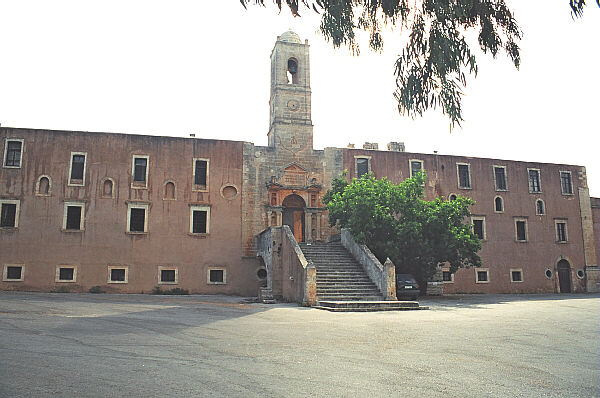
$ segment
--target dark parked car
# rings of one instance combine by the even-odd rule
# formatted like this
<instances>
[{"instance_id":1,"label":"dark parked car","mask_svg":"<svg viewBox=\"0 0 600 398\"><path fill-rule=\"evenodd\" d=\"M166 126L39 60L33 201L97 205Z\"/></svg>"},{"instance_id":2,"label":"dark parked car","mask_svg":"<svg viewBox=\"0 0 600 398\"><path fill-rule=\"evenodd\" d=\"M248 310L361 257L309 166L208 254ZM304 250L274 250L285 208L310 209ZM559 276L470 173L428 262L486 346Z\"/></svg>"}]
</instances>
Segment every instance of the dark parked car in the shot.
<instances>
[{"instance_id":1,"label":"dark parked car","mask_svg":"<svg viewBox=\"0 0 600 398\"><path fill-rule=\"evenodd\" d=\"M398 298L406 298L416 300L420 294L419 285L415 279L411 274L396 274L396 292Z\"/></svg>"}]
</instances>

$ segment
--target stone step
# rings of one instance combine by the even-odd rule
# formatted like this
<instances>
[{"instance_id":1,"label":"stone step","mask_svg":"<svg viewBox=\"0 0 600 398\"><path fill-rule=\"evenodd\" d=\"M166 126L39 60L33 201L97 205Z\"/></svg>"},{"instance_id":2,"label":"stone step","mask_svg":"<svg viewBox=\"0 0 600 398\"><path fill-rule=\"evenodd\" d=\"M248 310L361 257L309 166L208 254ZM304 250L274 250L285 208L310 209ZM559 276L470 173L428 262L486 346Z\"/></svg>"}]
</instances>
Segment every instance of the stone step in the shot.
<instances>
[{"instance_id":1,"label":"stone step","mask_svg":"<svg viewBox=\"0 0 600 398\"><path fill-rule=\"evenodd\" d=\"M415 301L391 301L371 300L373 301L361 300L357 301L351 300L338 301L334 300L319 300L314 308L322 309L334 312L360 312L383 311L423 310L429 309L427 307L419 306L419 303Z\"/></svg>"}]
</instances>

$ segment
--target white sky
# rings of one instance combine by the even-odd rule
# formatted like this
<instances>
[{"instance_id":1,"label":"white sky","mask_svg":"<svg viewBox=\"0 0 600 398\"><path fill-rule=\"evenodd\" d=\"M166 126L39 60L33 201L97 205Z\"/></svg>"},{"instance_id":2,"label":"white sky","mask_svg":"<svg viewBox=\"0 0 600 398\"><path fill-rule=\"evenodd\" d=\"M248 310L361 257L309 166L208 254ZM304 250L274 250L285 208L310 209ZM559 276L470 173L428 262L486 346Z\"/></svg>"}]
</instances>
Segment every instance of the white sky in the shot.
<instances>
[{"instance_id":1,"label":"white sky","mask_svg":"<svg viewBox=\"0 0 600 398\"><path fill-rule=\"evenodd\" d=\"M600 196L600 158L597 146L600 129L598 121L600 84L600 10L591 0L582 19L572 21L568 1L506 0L524 31L521 68L518 72L504 55L493 61L490 55L479 55L479 77L469 79L463 103L464 124L450 133L449 122L439 109L414 120L399 115L392 94L395 87L394 62L400 50L400 31L386 32L384 54L372 53L363 40L360 57L352 57L346 49L334 50L317 32L319 16L305 10L302 18L292 18L287 10L278 16L275 7L251 7L245 12L238 0L216 1L194 0L161 1L149 0L57 1L0 0L0 122L2 126L180 136L251 141L258 145L267 145L270 64L269 57L277 36L290 28L311 44L311 81L315 148L375 142L384 150L388 141L403 141L408 152L451 154L528 161L575 164L586 166L592 196Z\"/></svg>"}]
</instances>

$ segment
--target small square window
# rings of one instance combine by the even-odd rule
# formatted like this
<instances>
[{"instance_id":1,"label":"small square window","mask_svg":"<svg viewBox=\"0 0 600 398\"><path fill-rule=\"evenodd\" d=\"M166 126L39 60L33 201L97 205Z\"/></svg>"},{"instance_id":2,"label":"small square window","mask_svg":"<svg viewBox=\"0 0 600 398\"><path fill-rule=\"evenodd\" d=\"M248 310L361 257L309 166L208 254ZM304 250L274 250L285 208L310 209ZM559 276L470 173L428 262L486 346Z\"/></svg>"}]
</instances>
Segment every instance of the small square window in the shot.
<instances>
[{"instance_id":1,"label":"small square window","mask_svg":"<svg viewBox=\"0 0 600 398\"><path fill-rule=\"evenodd\" d=\"M23 147L23 139L5 139L5 146L3 167L8 168L20 168L21 166Z\"/></svg>"},{"instance_id":2,"label":"small square window","mask_svg":"<svg viewBox=\"0 0 600 398\"><path fill-rule=\"evenodd\" d=\"M159 277L159 281L158 279L159 284L178 284L178 271L177 267L165 266L158 266Z\"/></svg>"},{"instance_id":3,"label":"small square window","mask_svg":"<svg viewBox=\"0 0 600 398\"><path fill-rule=\"evenodd\" d=\"M3 281L9 282L24 281L24 265L19 265L5 264L3 271Z\"/></svg>"},{"instance_id":4,"label":"small square window","mask_svg":"<svg viewBox=\"0 0 600 398\"><path fill-rule=\"evenodd\" d=\"M209 234L210 210L210 206L190 206L190 234Z\"/></svg>"},{"instance_id":5,"label":"small square window","mask_svg":"<svg viewBox=\"0 0 600 398\"><path fill-rule=\"evenodd\" d=\"M207 274L209 284L226 284L226 270L225 268L221 268L211 267L212 268L208 268L208 276Z\"/></svg>"},{"instance_id":6,"label":"small square window","mask_svg":"<svg viewBox=\"0 0 600 398\"><path fill-rule=\"evenodd\" d=\"M453 274L449 271L442 271L443 275L443 282L446 283L453 283L454 281L454 274Z\"/></svg>"},{"instance_id":7,"label":"small square window","mask_svg":"<svg viewBox=\"0 0 600 398\"><path fill-rule=\"evenodd\" d=\"M470 166L469 164L461 163L457 163L458 183L458 187L462 189L471 189L471 185Z\"/></svg>"},{"instance_id":8,"label":"small square window","mask_svg":"<svg viewBox=\"0 0 600 398\"><path fill-rule=\"evenodd\" d=\"M83 224L84 216L85 204L81 202L65 202L64 216L63 223L63 230L71 232L76 231L84 231Z\"/></svg>"},{"instance_id":9,"label":"small square window","mask_svg":"<svg viewBox=\"0 0 600 398\"><path fill-rule=\"evenodd\" d=\"M356 173L357 178L360 178L365 175L369 173L371 169L370 160L368 157L355 157L355 161Z\"/></svg>"},{"instance_id":10,"label":"small square window","mask_svg":"<svg viewBox=\"0 0 600 398\"><path fill-rule=\"evenodd\" d=\"M0 199L0 227L5 228L17 228L18 224L20 201L18 200Z\"/></svg>"},{"instance_id":11,"label":"small square window","mask_svg":"<svg viewBox=\"0 0 600 398\"><path fill-rule=\"evenodd\" d=\"M149 205L140 203L129 203L128 206L127 233L148 233L148 219L147 214Z\"/></svg>"},{"instance_id":12,"label":"small square window","mask_svg":"<svg viewBox=\"0 0 600 398\"><path fill-rule=\"evenodd\" d=\"M194 158L193 181L193 190L198 191L208 191L209 169L209 159Z\"/></svg>"},{"instance_id":13,"label":"small square window","mask_svg":"<svg viewBox=\"0 0 600 398\"><path fill-rule=\"evenodd\" d=\"M85 177L86 161L87 153L83 152L71 152L71 158L69 176L69 181L68 185L77 186L85 186Z\"/></svg>"},{"instance_id":14,"label":"small square window","mask_svg":"<svg viewBox=\"0 0 600 398\"><path fill-rule=\"evenodd\" d=\"M528 169L529 193L541 193L541 187L540 170L538 169Z\"/></svg>"},{"instance_id":15,"label":"small square window","mask_svg":"<svg viewBox=\"0 0 600 398\"><path fill-rule=\"evenodd\" d=\"M128 283L128 266L108 266L108 283Z\"/></svg>"},{"instance_id":16,"label":"small square window","mask_svg":"<svg viewBox=\"0 0 600 398\"><path fill-rule=\"evenodd\" d=\"M487 269L476 269L476 283L489 283L489 270Z\"/></svg>"},{"instance_id":17,"label":"small square window","mask_svg":"<svg viewBox=\"0 0 600 398\"><path fill-rule=\"evenodd\" d=\"M526 242L528 240L527 237L527 223L526 219L515 219L515 221L516 241L522 242Z\"/></svg>"},{"instance_id":18,"label":"small square window","mask_svg":"<svg viewBox=\"0 0 600 398\"><path fill-rule=\"evenodd\" d=\"M56 282L75 282L76 280L76 276L77 272L75 266L58 266L56 272Z\"/></svg>"},{"instance_id":19,"label":"small square window","mask_svg":"<svg viewBox=\"0 0 600 398\"><path fill-rule=\"evenodd\" d=\"M511 282L523 282L523 277L522 270L520 269L512 269L510 270Z\"/></svg>"},{"instance_id":20,"label":"small square window","mask_svg":"<svg viewBox=\"0 0 600 398\"><path fill-rule=\"evenodd\" d=\"M135 188L146 188L148 180L148 170L149 156L143 155L134 155L132 162L132 176L133 180L132 187Z\"/></svg>"},{"instance_id":21,"label":"small square window","mask_svg":"<svg viewBox=\"0 0 600 398\"><path fill-rule=\"evenodd\" d=\"M570 171L561 171L560 174L561 187L561 191L563 195L572 195L573 193L573 186L572 182L571 173Z\"/></svg>"},{"instance_id":22,"label":"small square window","mask_svg":"<svg viewBox=\"0 0 600 398\"><path fill-rule=\"evenodd\" d=\"M504 166L494 166L494 175L495 187L496 191L506 191L507 189L506 171L506 167Z\"/></svg>"}]
</instances>

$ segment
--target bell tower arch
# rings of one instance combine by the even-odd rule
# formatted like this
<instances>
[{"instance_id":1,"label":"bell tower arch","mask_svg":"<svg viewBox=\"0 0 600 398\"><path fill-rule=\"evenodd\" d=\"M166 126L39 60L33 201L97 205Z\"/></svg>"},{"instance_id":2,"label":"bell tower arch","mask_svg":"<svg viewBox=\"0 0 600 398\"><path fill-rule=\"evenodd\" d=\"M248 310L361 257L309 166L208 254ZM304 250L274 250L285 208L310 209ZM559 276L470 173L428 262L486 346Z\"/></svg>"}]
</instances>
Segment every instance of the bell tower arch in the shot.
<instances>
[{"instance_id":1,"label":"bell tower arch","mask_svg":"<svg viewBox=\"0 0 600 398\"><path fill-rule=\"evenodd\" d=\"M301 150L308 149L312 151L313 143L313 127L311 117L311 99L309 49L308 41L302 42L297 34L288 30L278 37L271 54L271 85L269 106L270 110L268 141L270 147L280 147L291 150L295 153Z\"/></svg>"}]
</instances>

